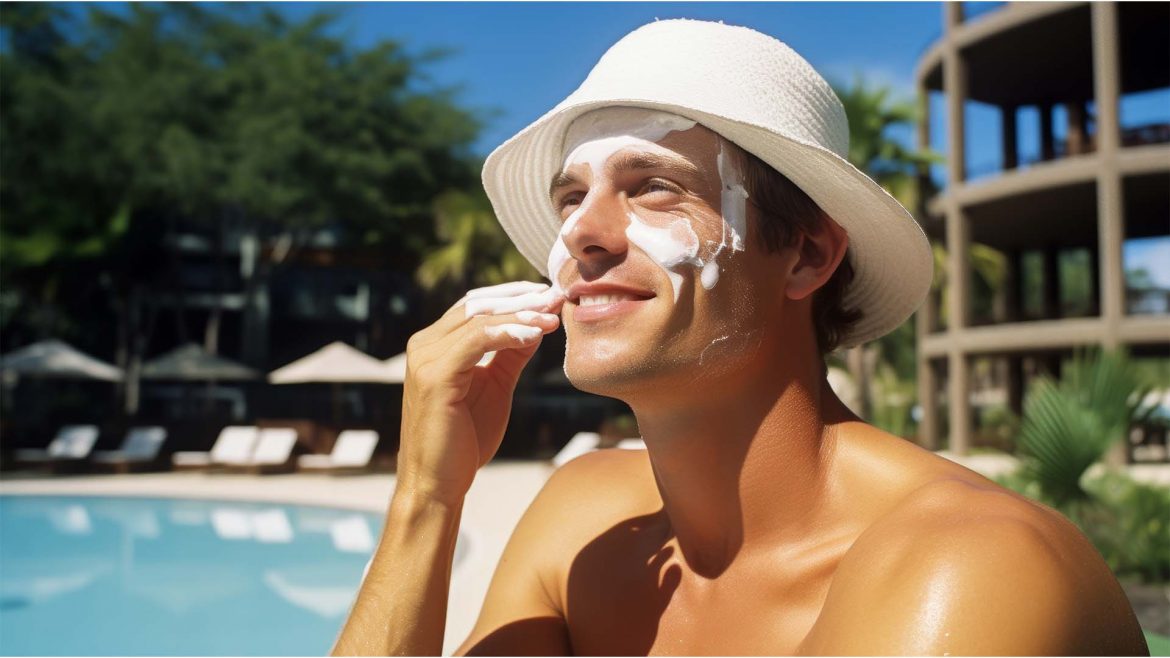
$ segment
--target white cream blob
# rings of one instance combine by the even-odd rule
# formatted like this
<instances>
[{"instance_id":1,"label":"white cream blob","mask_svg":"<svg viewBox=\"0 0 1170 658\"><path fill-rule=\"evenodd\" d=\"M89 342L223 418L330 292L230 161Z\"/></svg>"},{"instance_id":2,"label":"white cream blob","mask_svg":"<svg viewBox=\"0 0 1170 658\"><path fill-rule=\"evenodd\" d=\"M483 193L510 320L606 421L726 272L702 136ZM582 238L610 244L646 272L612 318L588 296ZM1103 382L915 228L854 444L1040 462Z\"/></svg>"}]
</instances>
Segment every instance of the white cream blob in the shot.
<instances>
[{"instance_id":1,"label":"white cream blob","mask_svg":"<svg viewBox=\"0 0 1170 658\"><path fill-rule=\"evenodd\" d=\"M564 266L571 258L567 245L564 239L574 228L580 216L580 207L571 214L564 223L561 230L550 251L547 263L547 271L552 284L552 290L555 295L563 297L565 293L559 282L559 274Z\"/></svg>"},{"instance_id":2,"label":"white cream blob","mask_svg":"<svg viewBox=\"0 0 1170 658\"><path fill-rule=\"evenodd\" d=\"M632 212L628 212L630 221L625 231L627 238L641 249L665 270L672 283L675 302L679 298L682 275L673 270L684 265L703 266L703 261L698 258L699 240L691 225L690 221L685 219L675 219L666 227L654 227L643 222Z\"/></svg>"},{"instance_id":3,"label":"white cream blob","mask_svg":"<svg viewBox=\"0 0 1170 658\"><path fill-rule=\"evenodd\" d=\"M716 162L721 181L721 210L724 219L721 239L708 258L699 257L699 240L689 219L675 219L667 227L657 227L643 221L633 212L627 213L629 223L625 231L627 239L651 257L669 276L677 303L683 278L677 270L688 265L701 269L700 282L707 290L715 286L719 278L719 267L715 260L726 247L734 251L743 251L743 237L746 233L746 193L739 170L724 156L722 142ZM673 114L641 108L611 107L585 114L571 125L566 135L567 152L562 171L576 164L589 164L592 176L599 176L610 157L625 148L678 156L674 152L655 143L671 132L691 129L697 122ZM565 239L573 231L580 216L580 206L564 223L560 235L551 248L547 265L554 293L564 295L557 276L571 257Z\"/></svg>"},{"instance_id":4,"label":"white cream blob","mask_svg":"<svg viewBox=\"0 0 1170 658\"><path fill-rule=\"evenodd\" d=\"M709 290L717 284L719 279L719 269L717 258L727 246L733 251L743 251L746 232L746 201L749 195L743 185L742 174L724 153L723 141L720 137L720 147L717 156L717 168L721 182L721 213L724 220L721 240L708 260L703 264L700 281L704 288Z\"/></svg>"}]
</instances>

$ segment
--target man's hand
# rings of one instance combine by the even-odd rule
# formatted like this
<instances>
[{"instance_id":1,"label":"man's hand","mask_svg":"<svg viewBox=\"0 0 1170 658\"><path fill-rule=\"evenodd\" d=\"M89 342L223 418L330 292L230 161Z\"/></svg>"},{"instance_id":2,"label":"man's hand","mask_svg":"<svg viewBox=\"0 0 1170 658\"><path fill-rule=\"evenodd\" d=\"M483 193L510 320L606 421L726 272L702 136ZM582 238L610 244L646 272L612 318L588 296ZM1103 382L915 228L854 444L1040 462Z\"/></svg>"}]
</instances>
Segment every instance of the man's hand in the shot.
<instances>
[{"instance_id":1,"label":"man's hand","mask_svg":"<svg viewBox=\"0 0 1170 658\"><path fill-rule=\"evenodd\" d=\"M478 468L487 463L499 448L510 412L513 391L522 368L533 355L543 336L559 327L558 312L563 301L544 284L519 282L473 290L435 323L409 339L397 484L382 535L357 598L333 649L332 655L438 655L442 646L454 548L464 499ZM489 352L496 352L490 362L481 364Z\"/></svg>"},{"instance_id":2,"label":"man's hand","mask_svg":"<svg viewBox=\"0 0 1170 658\"><path fill-rule=\"evenodd\" d=\"M412 336L408 344L401 441L398 465L399 483L449 502L461 501L472 484L476 471L490 460L498 450L509 418L513 392L521 371L534 354L543 336L559 327L559 310L564 300L543 283L515 282L471 291L434 324ZM478 365L488 352L496 352L489 364Z\"/></svg>"}]
</instances>

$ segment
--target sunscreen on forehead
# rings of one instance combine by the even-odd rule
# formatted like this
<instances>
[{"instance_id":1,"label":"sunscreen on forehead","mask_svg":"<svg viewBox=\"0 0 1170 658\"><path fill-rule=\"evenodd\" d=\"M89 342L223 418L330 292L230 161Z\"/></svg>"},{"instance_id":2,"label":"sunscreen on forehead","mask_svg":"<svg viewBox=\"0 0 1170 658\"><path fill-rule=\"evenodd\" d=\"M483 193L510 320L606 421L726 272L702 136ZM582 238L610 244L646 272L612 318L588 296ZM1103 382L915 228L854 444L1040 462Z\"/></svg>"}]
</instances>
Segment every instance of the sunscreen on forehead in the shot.
<instances>
[{"instance_id":1,"label":"sunscreen on forehead","mask_svg":"<svg viewBox=\"0 0 1170 658\"><path fill-rule=\"evenodd\" d=\"M743 236L746 232L746 193L738 169L724 155L721 137L717 166L721 182L722 235L712 254L706 259L699 257L699 240L689 219L675 219L666 227L653 226L643 221L633 212L628 212L629 223L625 231L627 239L639 248L664 270L672 284L674 298L677 303L683 278L677 269L689 265L700 269L699 281L705 289L711 289L719 280L719 267L716 259L726 247L734 251L743 251ZM697 122L674 114L642 108L608 107L582 115L566 130L563 171L575 164L588 164L593 177L600 175L606 163L614 154L626 148L672 155L673 151L655 143L671 132L691 129ZM559 273L571 257L564 239L571 233L580 217L581 206L566 221L550 252L547 265L554 289L560 292Z\"/></svg>"}]
</instances>

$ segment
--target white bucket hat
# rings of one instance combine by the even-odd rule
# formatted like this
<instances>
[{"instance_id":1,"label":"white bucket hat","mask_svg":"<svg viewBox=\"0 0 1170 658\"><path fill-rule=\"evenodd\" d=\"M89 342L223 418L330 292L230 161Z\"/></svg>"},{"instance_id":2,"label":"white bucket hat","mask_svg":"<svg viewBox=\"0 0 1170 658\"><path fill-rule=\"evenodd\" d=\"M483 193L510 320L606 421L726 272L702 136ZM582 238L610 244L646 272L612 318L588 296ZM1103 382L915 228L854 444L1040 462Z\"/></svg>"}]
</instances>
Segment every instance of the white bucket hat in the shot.
<instances>
[{"instance_id":1,"label":"white bucket hat","mask_svg":"<svg viewBox=\"0 0 1170 658\"><path fill-rule=\"evenodd\" d=\"M627 106L661 110L694 120L754 155L794 182L849 234L854 280L844 294L844 306L860 310L862 317L840 346L851 347L884 335L906 320L922 302L931 285L933 260L928 240L910 213L886 191L847 161L849 134L845 111L831 88L812 66L783 42L748 28L694 20L661 20L638 28L613 45L602 57L579 88L550 111L494 150L486 159L482 174L485 190L502 225L521 253L546 277L546 258L559 234L561 219L548 198L549 182L562 169L567 128L582 114L606 106Z\"/></svg>"}]
</instances>

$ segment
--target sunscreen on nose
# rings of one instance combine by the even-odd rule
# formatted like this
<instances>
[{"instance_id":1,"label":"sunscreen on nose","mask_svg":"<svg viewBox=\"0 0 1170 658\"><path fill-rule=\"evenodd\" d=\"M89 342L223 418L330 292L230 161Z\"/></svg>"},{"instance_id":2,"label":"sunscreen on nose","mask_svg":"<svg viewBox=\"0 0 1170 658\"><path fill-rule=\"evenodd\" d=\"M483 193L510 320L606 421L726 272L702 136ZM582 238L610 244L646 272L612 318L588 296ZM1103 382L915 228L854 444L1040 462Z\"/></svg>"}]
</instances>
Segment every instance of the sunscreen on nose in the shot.
<instances>
[{"instance_id":1,"label":"sunscreen on nose","mask_svg":"<svg viewBox=\"0 0 1170 658\"><path fill-rule=\"evenodd\" d=\"M674 299L678 301L683 277L677 270L688 265L700 269L699 283L706 289L714 288L719 279L719 266L715 259L726 249L742 251L746 225L746 191L739 171L724 153L722 137L716 165L721 183L722 232L719 243L708 241L714 247L710 257L699 257L700 241L689 219L677 218L664 228L645 223L633 212L627 213L629 221L625 231L627 239L645 253L664 270L672 284ZM588 164L592 176L598 176L609 159L624 148L675 155L676 153L656 143L671 132L690 130L697 122L674 114L642 108L611 107L584 114L571 125L566 135L567 153L561 171L575 164ZM580 206L566 221L550 252L547 265L553 288L563 294L559 284L559 273L571 257L564 239L573 231L580 216Z\"/></svg>"}]
</instances>

